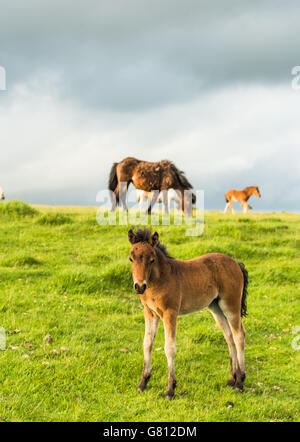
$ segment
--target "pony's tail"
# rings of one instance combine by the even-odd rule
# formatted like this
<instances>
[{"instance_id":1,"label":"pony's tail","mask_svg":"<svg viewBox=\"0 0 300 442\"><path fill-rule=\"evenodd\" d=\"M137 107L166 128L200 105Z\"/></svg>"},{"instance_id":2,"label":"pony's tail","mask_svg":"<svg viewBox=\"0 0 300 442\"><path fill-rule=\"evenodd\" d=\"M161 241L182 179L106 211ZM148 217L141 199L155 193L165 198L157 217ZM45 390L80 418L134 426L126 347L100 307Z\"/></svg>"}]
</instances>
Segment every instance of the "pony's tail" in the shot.
<instances>
[{"instance_id":1,"label":"pony's tail","mask_svg":"<svg viewBox=\"0 0 300 442\"><path fill-rule=\"evenodd\" d=\"M243 274L244 282L242 295L241 310L241 316L247 316L247 307L246 300L247 296L248 276L248 272L245 267L244 264L239 262L239 266Z\"/></svg>"},{"instance_id":2,"label":"pony's tail","mask_svg":"<svg viewBox=\"0 0 300 442\"><path fill-rule=\"evenodd\" d=\"M118 163L113 163L110 173L109 177L108 186L109 190L114 191L116 188L118 183L116 171L116 166L117 168Z\"/></svg>"},{"instance_id":3,"label":"pony's tail","mask_svg":"<svg viewBox=\"0 0 300 442\"><path fill-rule=\"evenodd\" d=\"M187 179L184 174L184 172L179 170L173 163L171 163L171 167L175 174L180 184L184 190L192 189L192 185L191 184Z\"/></svg>"},{"instance_id":4,"label":"pony's tail","mask_svg":"<svg viewBox=\"0 0 300 442\"><path fill-rule=\"evenodd\" d=\"M108 187L110 191L114 192L117 186L118 182L116 170L118 163L116 162L114 163L113 164L110 173L108 183ZM116 201L118 205L118 195L116 195L117 201Z\"/></svg>"}]
</instances>

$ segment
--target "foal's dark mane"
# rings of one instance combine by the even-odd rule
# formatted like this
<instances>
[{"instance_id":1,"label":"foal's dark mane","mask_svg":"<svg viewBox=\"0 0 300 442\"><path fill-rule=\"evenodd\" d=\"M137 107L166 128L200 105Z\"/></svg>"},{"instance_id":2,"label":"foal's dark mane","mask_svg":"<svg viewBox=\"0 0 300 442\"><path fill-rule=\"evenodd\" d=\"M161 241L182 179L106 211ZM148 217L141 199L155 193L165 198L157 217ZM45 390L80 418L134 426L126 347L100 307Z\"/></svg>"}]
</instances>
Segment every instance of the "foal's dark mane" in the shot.
<instances>
[{"instance_id":1,"label":"foal's dark mane","mask_svg":"<svg viewBox=\"0 0 300 442\"><path fill-rule=\"evenodd\" d=\"M135 243L144 242L151 242L150 239L151 241L152 232L148 229L139 229L133 233L135 233ZM174 259L168 252L166 246L160 243L160 241L158 241L158 242L155 246L155 248L159 250L168 258Z\"/></svg>"}]
</instances>

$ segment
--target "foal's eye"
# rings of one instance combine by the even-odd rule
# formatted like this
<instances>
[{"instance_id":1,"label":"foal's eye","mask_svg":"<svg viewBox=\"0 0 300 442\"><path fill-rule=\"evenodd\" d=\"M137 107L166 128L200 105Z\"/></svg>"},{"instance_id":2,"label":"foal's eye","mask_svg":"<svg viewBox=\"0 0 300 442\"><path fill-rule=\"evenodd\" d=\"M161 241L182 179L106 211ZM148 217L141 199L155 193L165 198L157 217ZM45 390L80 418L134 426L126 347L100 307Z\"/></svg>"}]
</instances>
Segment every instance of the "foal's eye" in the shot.
<instances>
[{"instance_id":1,"label":"foal's eye","mask_svg":"<svg viewBox=\"0 0 300 442\"><path fill-rule=\"evenodd\" d=\"M150 260L150 264L153 264L155 260L155 258L153 258Z\"/></svg>"},{"instance_id":2,"label":"foal's eye","mask_svg":"<svg viewBox=\"0 0 300 442\"><path fill-rule=\"evenodd\" d=\"M133 262L132 258L130 256L129 258L130 262Z\"/></svg>"}]
</instances>

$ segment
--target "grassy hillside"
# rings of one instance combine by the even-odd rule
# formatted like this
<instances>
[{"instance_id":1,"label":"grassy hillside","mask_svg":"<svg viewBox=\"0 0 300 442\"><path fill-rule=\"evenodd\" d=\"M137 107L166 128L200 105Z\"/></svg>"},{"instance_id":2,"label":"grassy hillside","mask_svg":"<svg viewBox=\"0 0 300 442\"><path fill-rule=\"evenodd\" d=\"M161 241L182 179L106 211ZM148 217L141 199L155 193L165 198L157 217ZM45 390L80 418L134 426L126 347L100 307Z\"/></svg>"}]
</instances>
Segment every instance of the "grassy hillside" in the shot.
<instances>
[{"instance_id":1,"label":"grassy hillside","mask_svg":"<svg viewBox=\"0 0 300 442\"><path fill-rule=\"evenodd\" d=\"M206 213L204 234L199 237L185 237L186 226L157 226L161 239L173 256L186 259L210 252L223 252L243 262L249 271L248 317L243 321L247 333L245 393L241 394L225 387L229 372L228 349L222 334L207 310L179 318L177 339L176 370L178 384L174 401L167 401L163 398L167 383L167 370L164 352L163 327L161 323L153 354L153 370L148 389L142 395L136 392L143 361L142 345L144 329L143 311L138 296L133 292L128 254L127 226L99 226L96 222L96 209L89 208L30 207L21 203L0 203L0 325L6 329L7 349L0 352L0 421L235 421L299 421L299 351L292 349L293 327L300 326L299 306L300 216L288 213L235 215L212 212ZM233 409L226 406L227 400L234 403ZM43 339L51 334L52 343Z\"/></svg>"}]
</instances>

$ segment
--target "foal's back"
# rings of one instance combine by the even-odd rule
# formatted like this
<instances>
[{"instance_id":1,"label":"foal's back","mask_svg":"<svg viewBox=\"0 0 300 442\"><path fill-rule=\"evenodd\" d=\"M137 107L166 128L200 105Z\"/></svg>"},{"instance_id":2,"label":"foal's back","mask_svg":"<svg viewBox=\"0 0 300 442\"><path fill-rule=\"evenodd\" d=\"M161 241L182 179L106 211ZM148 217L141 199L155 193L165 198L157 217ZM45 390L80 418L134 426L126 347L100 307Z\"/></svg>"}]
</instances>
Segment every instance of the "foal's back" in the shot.
<instances>
[{"instance_id":1,"label":"foal's back","mask_svg":"<svg viewBox=\"0 0 300 442\"><path fill-rule=\"evenodd\" d=\"M202 309L210 305L213 300L218 297L225 302L230 302L233 298L240 303L244 282L243 274L239 265L234 259L225 254L217 253L210 253L187 261L175 260L174 265L176 269L177 277L180 281L178 285L181 296L181 304L180 313L183 314Z\"/></svg>"}]
</instances>

